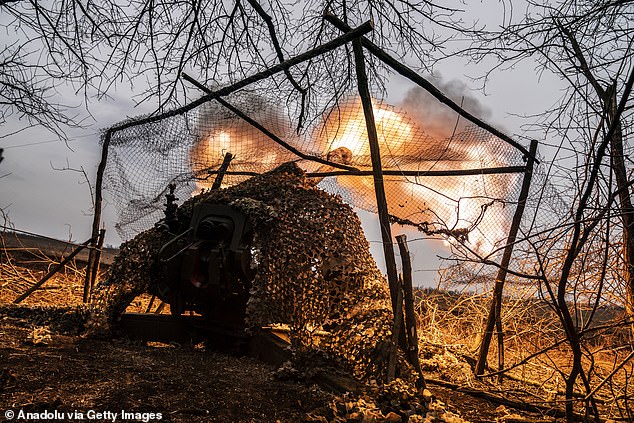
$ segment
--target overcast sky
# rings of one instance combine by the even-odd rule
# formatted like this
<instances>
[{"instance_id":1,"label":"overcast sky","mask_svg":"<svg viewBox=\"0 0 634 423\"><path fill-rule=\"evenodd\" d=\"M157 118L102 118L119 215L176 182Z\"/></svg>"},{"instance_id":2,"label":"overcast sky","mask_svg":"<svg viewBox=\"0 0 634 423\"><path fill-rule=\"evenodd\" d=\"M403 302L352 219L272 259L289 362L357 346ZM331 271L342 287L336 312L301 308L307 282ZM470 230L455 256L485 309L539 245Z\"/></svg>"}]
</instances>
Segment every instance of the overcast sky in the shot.
<instances>
[{"instance_id":1,"label":"overcast sky","mask_svg":"<svg viewBox=\"0 0 634 423\"><path fill-rule=\"evenodd\" d=\"M93 103L90 107L93 117L86 117L86 129L68 131L68 146L54 136L40 128L33 128L0 139L0 146L4 148L5 159L0 165L0 207L6 214L15 228L67 240L82 242L90 236L92 217L91 191L82 174L73 170L60 170L65 168L84 169L93 185L100 152L99 131L127 117L147 113L151 108L134 108L129 93L119 89L108 101ZM493 125L511 134L522 133L521 125L527 122L513 115L532 114L542 111L553 103L559 94L560 82L546 77L539 81L530 63L523 67L497 74L489 83L486 96L478 91L471 92L491 113L489 120ZM415 280L428 286L434 277L433 271L438 264L429 257L448 254L442 242L424 243L416 241L410 247L414 256ZM468 77L477 74L479 70L456 61L443 63L437 70L443 81L457 80L469 87L476 86ZM375 215L360 213L375 256L381 255L380 236ZM414 85L399 78L390 80L388 103L398 105ZM104 221L107 231L106 244L118 245L120 241L114 229L115 211L113 206L106 204L104 211ZM83 98L75 96L71 89L63 93L64 103L79 105L78 112L86 114L81 108ZM0 129L0 135L10 133L26 124L15 117ZM420 234L408 232L409 239L420 238ZM381 265L381 257L376 261Z\"/></svg>"}]
</instances>

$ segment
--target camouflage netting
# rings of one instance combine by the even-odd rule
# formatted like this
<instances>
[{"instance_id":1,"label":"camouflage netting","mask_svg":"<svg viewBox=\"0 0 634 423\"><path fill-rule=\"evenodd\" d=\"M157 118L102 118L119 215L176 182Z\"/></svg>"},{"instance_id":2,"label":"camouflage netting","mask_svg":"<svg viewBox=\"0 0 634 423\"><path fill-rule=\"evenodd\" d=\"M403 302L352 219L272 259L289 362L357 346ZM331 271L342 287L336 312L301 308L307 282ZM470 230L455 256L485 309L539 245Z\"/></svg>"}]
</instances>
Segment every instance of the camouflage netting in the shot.
<instances>
[{"instance_id":1,"label":"camouflage netting","mask_svg":"<svg viewBox=\"0 0 634 423\"><path fill-rule=\"evenodd\" d=\"M229 188L204 192L186 201L178 210L178 221L189 222L194 205L203 202L228 204L243 212L254 226L254 264L257 268L247 309L247 325L252 328L286 322L290 327L291 341L297 351L319 351L336 358L359 378L365 380L384 380L391 329L392 315L387 284L374 262L358 218L352 209L338 198L316 187L294 163L288 163L269 173L249 179ZM151 292L153 284L160 279L157 262L158 250L169 238L166 232L151 228L124 244L106 279L97 287L93 323L97 328L113 320L135 296L143 292ZM318 337L312 336L313 332L325 330L329 333Z\"/></svg>"},{"instance_id":2,"label":"camouflage netting","mask_svg":"<svg viewBox=\"0 0 634 423\"><path fill-rule=\"evenodd\" d=\"M153 228L139 234L133 239L121 245L119 253L116 257L105 278L95 286L91 304L92 312L88 324L88 332L94 335L101 335L109 333L112 324L118 317L138 295L149 292L159 277L158 264L158 250L172 237L166 232Z\"/></svg>"},{"instance_id":3,"label":"camouflage netting","mask_svg":"<svg viewBox=\"0 0 634 423\"><path fill-rule=\"evenodd\" d=\"M467 242L469 247L486 254L504 242L514 207L519 191L522 175L516 173L462 176L405 176L404 171L421 171L461 170L524 165L522 153L487 131L465 121L444 106L416 91L398 108L377 100L373 103L384 171L395 173L384 176L389 213L397 220L410 223L432 234ZM170 183L177 184L176 196L183 200L211 186L226 152L235 155L222 186L231 186L293 160L306 172L326 172L340 169L300 158L218 103L212 101L181 113L173 113L161 120L116 131L112 135L106 172L106 188L118 213L117 231L123 240L130 239L162 218L164 197ZM298 131L297 125L300 107L295 99L289 98L284 77L272 76L271 81L259 82L223 98L308 157L327 159L352 166L362 171L372 171L366 127L360 102L352 92L337 101L313 99L312 107L304 111L303 127ZM373 176L338 175L315 178L321 189L341 196L344 202L367 211L376 211ZM253 92L266 92L266 100Z\"/></svg>"}]
</instances>

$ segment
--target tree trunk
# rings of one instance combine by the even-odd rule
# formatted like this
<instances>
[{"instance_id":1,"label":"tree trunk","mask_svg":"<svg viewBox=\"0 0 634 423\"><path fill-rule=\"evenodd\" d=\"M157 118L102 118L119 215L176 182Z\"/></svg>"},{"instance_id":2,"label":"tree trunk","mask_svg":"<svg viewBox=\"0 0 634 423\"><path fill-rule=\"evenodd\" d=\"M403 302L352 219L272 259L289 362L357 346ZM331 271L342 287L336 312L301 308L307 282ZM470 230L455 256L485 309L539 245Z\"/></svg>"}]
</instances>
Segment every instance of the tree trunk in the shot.
<instances>
[{"instance_id":1,"label":"tree trunk","mask_svg":"<svg viewBox=\"0 0 634 423\"><path fill-rule=\"evenodd\" d=\"M628 181L624 157L623 142L623 136L621 122L619 121L613 136L610 140L611 153L611 166L614 173L618 192L619 192L620 214L623 225L623 251L624 269L623 276L626 288L626 312L631 321L634 321L634 207L628 185ZM611 96L609 100L608 117L608 126L611 125L616 113L617 104L615 96ZM632 324L632 330L634 333L634 324Z\"/></svg>"}]
</instances>

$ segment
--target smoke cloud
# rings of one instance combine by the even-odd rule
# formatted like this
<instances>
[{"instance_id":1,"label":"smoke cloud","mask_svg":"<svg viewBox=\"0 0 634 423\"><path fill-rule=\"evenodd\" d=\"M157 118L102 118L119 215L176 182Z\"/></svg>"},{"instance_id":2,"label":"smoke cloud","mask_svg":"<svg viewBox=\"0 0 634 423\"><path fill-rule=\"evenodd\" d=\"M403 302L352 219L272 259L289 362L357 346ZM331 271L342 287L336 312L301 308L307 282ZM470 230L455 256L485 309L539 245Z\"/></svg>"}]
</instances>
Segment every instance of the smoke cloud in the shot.
<instances>
[{"instance_id":1,"label":"smoke cloud","mask_svg":"<svg viewBox=\"0 0 634 423\"><path fill-rule=\"evenodd\" d=\"M454 132L454 127L456 133L463 131L469 122L445 105L441 103L427 91L418 86L409 90L402 102L401 106L414 121L427 133L434 138L441 139L449 138ZM441 76L432 76L427 79L448 97L467 111L477 117L485 119L491 116L491 111L483 105L471 93L467 85L461 81L455 80L443 81Z\"/></svg>"}]
</instances>

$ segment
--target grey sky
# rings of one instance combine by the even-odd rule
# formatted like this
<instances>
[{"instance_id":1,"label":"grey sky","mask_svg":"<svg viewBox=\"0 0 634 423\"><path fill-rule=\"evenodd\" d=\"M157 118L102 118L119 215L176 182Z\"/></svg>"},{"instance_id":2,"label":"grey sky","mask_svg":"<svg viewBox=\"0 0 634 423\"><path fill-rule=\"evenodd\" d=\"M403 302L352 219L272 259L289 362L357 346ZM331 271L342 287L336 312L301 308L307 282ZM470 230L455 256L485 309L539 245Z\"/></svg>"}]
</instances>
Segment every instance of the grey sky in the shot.
<instances>
[{"instance_id":1,"label":"grey sky","mask_svg":"<svg viewBox=\"0 0 634 423\"><path fill-rule=\"evenodd\" d=\"M93 185L100 153L99 130L125 118L149 112L150 108L134 108L128 89L118 89L110 100L93 103L90 107L92 117L86 116L86 129L68 131L69 147L41 128L32 128L4 138L0 138L0 146L5 148L5 159L0 166L0 205L16 228L62 239L71 239L81 242L89 237L92 218L90 190L78 172L55 170L67 167L84 169ZM526 122L512 114L537 114L552 104L559 95L560 81L545 77L539 80L529 62L522 67L498 73L489 81L486 96L478 91L471 92L491 114L489 122L511 134L522 132L521 125ZM433 275L422 270L434 269L437 264L433 257L437 254L449 254L440 241L428 242L414 241L411 248L414 260L415 280L428 285ZM484 69L456 59L442 63L437 69L444 82L458 80L470 88L478 85L468 78ZM371 214L361 213L365 230L378 263L382 266L382 256L378 223ZM387 101L397 105L414 85L398 77L390 79ZM114 229L115 211L112 205L106 204L104 211L104 221L107 231L106 243L117 245L120 241ZM81 104L83 99L70 89L62 90L61 98L65 104ZM12 132L25 124L14 116L0 131L0 135ZM406 233L410 239L420 238L421 234L410 231ZM80 107L77 112L86 114Z\"/></svg>"}]
</instances>

